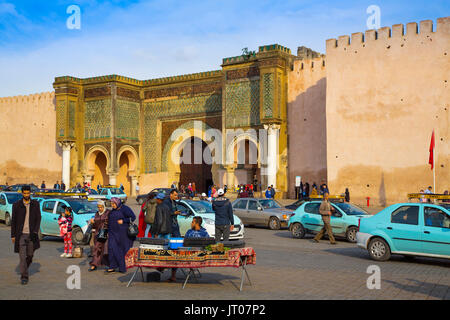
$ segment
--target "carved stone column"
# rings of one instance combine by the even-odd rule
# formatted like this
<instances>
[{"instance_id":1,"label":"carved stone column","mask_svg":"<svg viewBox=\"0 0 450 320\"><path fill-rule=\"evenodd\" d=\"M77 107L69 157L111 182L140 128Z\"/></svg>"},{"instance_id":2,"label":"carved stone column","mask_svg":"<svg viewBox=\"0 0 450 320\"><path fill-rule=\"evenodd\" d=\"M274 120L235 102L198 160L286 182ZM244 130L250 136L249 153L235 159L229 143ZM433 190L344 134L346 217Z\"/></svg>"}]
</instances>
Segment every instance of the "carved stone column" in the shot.
<instances>
[{"instance_id":1,"label":"carved stone column","mask_svg":"<svg viewBox=\"0 0 450 320\"><path fill-rule=\"evenodd\" d=\"M264 127L268 132L268 136L267 159L267 186L273 185L275 189L277 185L276 177L278 168L278 144L280 125L274 124L264 125Z\"/></svg>"},{"instance_id":2,"label":"carved stone column","mask_svg":"<svg viewBox=\"0 0 450 320\"><path fill-rule=\"evenodd\" d=\"M70 188L70 152L72 147L74 147L75 143L70 141L65 141L61 142L58 142L58 144L62 149L62 180L64 184L65 184L67 188Z\"/></svg>"}]
</instances>

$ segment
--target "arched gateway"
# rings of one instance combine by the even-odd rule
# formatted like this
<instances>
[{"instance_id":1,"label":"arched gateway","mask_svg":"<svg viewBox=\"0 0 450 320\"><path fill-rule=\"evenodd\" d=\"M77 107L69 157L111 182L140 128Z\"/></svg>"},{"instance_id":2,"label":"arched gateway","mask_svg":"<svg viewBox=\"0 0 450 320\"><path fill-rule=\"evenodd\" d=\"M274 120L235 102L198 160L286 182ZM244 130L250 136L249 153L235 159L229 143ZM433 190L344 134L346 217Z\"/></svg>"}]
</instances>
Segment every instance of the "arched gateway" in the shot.
<instances>
[{"instance_id":1,"label":"arched gateway","mask_svg":"<svg viewBox=\"0 0 450 320\"><path fill-rule=\"evenodd\" d=\"M168 187L174 182L186 183L194 179L199 191L204 191L212 183L222 186L227 183L231 187L236 183L250 183L256 178L265 187L266 183L273 184L281 194L287 191L287 162L279 167L278 162L287 147L287 78L293 58L289 49L279 45L261 46L255 54L223 59L221 70L142 81L121 76L113 75L83 79L67 76L55 78L54 84L56 100L56 139L63 147L63 180L71 186L78 182L88 181L95 183L123 184L127 193L133 195L136 184L140 184L142 193L157 187ZM242 148L248 153L253 148L257 149L257 163L250 163L248 156L242 165L225 162L225 156L229 151L229 145L224 141L211 147L211 140L205 134L210 128L222 133L232 130L268 130L268 147L261 149L260 142L246 139ZM185 156L189 147L182 152L170 139L174 131L181 127L189 132L188 136L178 143L191 146L200 140L202 151L209 150L219 161L212 163L203 162L195 164L179 163L180 157ZM191 126L195 122L201 123L200 134ZM231 153L239 154L240 146L235 144ZM267 157L268 163L260 162Z\"/></svg>"}]
</instances>

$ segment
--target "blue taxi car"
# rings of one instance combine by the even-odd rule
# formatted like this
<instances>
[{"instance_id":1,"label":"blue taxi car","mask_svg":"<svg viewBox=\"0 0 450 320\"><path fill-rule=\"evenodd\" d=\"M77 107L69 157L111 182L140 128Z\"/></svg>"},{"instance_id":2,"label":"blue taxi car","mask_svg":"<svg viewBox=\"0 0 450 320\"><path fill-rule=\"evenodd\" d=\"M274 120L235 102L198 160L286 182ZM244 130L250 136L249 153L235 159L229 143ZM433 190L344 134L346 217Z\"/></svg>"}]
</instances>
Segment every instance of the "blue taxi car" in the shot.
<instances>
[{"instance_id":1,"label":"blue taxi car","mask_svg":"<svg viewBox=\"0 0 450 320\"><path fill-rule=\"evenodd\" d=\"M103 188L102 188L99 194L90 194L88 195L88 199L97 200L104 200L106 204L107 208L111 206L111 202L110 200L114 197L119 198L125 204L128 198L127 195L122 189L115 187L105 187Z\"/></svg>"},{"instance_id":2,"label":"blue taxi car","mask_svg":"<svg viewBox=\"0 0 450 320\"><path fill-rule=\"evenodd\" d=\"M68 198L51 198L40 200L41 216L41 223L39 237L42 240L44 236L59 236L59 230L58 219L60 214L64 212L64 206L71 207L73 212L72 233L72 240L74 244L79 245L83 244L83 238L89 223L90 219L94 217L97 210L97 206L95 201L91 201L83 199Z\"/></svg>"},{"instance_id":3,"label":"blue taxi car","mask_svg":"<svg viewBox=\"0 0 450 320\"><path fill-rule=\"evenodd\" d=\"M336 210L332 214L330 222L334 236L346 238L349 242L355 243L359 219L369 217L369 213L358 207L348 203L340 202L331 202L332 207ZM291 232L293 237L298 238L304 238L307 233L317 233L322 229L323 225L322 217L319 212L321 201L317 200L305 201L295 210L293 215L289 219L288 227Z\"/></svg>"},{"instance_id":4,"label":"blue taxi car","mask_svg":"<svg viewBox=\"0 0 450 320\"><path fill-rule=\"evenodd\" d=\"M361 248L366 249L373 260L380 261L385 261L389 259L392 254L399 254L408 257L419 256L443 258L450 259L450 203L445 203L438 205L427 203L400 203L388 207L371 217L366 219L362 219L357 234L357 245Z\"/></svg>"},{"instance_id":5,"label":"blue taxi car","mask_svg":"<svg viewBox=\"0 0 450 320\"><path fill-rule=\"evenodd\" d=\"M22 199L22 194L18 192L1 192L0 195L0 220L3 220L7 226L11 226L12 212L12 207L15 202L21 199Z\"/></svg>"}]
</instances>

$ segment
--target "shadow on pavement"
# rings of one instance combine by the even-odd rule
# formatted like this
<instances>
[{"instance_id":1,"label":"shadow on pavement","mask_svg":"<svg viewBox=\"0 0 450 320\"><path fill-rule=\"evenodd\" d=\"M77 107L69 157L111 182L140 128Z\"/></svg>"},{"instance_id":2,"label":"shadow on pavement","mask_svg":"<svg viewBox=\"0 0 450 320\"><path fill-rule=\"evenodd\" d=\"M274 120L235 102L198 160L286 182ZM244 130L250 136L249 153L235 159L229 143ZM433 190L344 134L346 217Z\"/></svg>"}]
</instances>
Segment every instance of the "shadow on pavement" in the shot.
<instances>
[{"instance_id":1,"label":"shadow on pavement","mask_svg":"<svg viewBox=\"0 0 450 320\"><path fill-rule=\"evenodd\" d=\"M240 277L236 276L232 276L219 273L211 273L201 272L201 277L197 277L197 281L194 279L190 278L188 282L187 286L198 283L199 284L209 284L213 283L222 285L224 284L220 281L227 280L232 284L238 289L240 285ZM134 268L127 271L127 273L117 278L120 282L124 283L128 283L136 270ZM178 271L176 276L177 280L176 284L182 285L184 283L188 271L185 269L186 275L182 272ZM165 282L170 278L170 267L162 273L160 283L174 284ZM133 282L143 282L142 277L139 270L134 279ZM146 279L146 273L150 272L155 272L155 270L147 268L148 269L143 269L144 273L144 279ZM237 284L236 284L230 280L239 280ZM245 283L248 283L248 280L245 280Z\"/></svg>"},{"instance_id":2,"label":"shadow on pavement","mask_svg":"<svg viewBox=\"0 0 450 320\"><path fill-rule=\"evenodd\" d=\"M35 274L40 272L41 263L32 263L29 268L28 270L29 274L29 276L31 276ZM18 264L15 270L15 271L17 275L21 275L20 271L20 267Z\"/></svg>"},{"instance_id":3,"label":"shadow on pavement","mask_svg":"<svg viewBox=\"0 0 450 320\"><path fill-rule=\"evenodd\" d=\"M450 268L450 260L436 258L416 257L405 257L401 255L397 255L393 254L389 261L393 262L406 263L410 264L415 263L422 265L427 265L440 266ZM377 261L371 259L367 251L356 246L351 248L332 248L324 250L331 253L341 255L352 257L367 259L372 261L377 263Z\"/></svg>"},{"instance_id":4,"label":"shadow on pavement","mask_svg":"<svg viewBox=\"0 0 450 320\"><path fill-rule=\"evenodd\" d=\"M450 290L450 286L438 284L433 283L425 282L413 279L406 279L415 283L416 284L410 285L405 285L395 281L389 280L384 280L384 282L390 283L395 287L405 291L424 294L435 298L444 299L446 294Z\"/></svg>"}]
</instances>

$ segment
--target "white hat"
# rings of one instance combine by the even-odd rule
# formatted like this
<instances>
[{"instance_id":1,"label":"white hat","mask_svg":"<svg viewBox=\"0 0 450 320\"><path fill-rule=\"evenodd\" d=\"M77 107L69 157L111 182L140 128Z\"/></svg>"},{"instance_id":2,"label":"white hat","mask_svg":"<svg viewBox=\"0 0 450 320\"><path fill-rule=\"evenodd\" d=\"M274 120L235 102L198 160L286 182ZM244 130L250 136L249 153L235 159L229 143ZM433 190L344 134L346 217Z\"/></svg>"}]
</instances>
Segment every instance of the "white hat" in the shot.
<instances>
[{"instance_id":1,"label":"white hat","mask_svg":"<svg viewBox=\"0 0 450 320\"><path fill-rule=\"evenodd\" d=\"M217 192L219 196L224 195L224 191L221 187Z\"/></svg>"},{"instance_id":2,"label":"white hat","mask_svg":"<svg viewBox=\"0 0 450 320\"><path fill-rule=\"evenodd\" d=\"M206 194L204 193L201 194L202 197L206 197Z\"/></svg>"}]
</instances>

